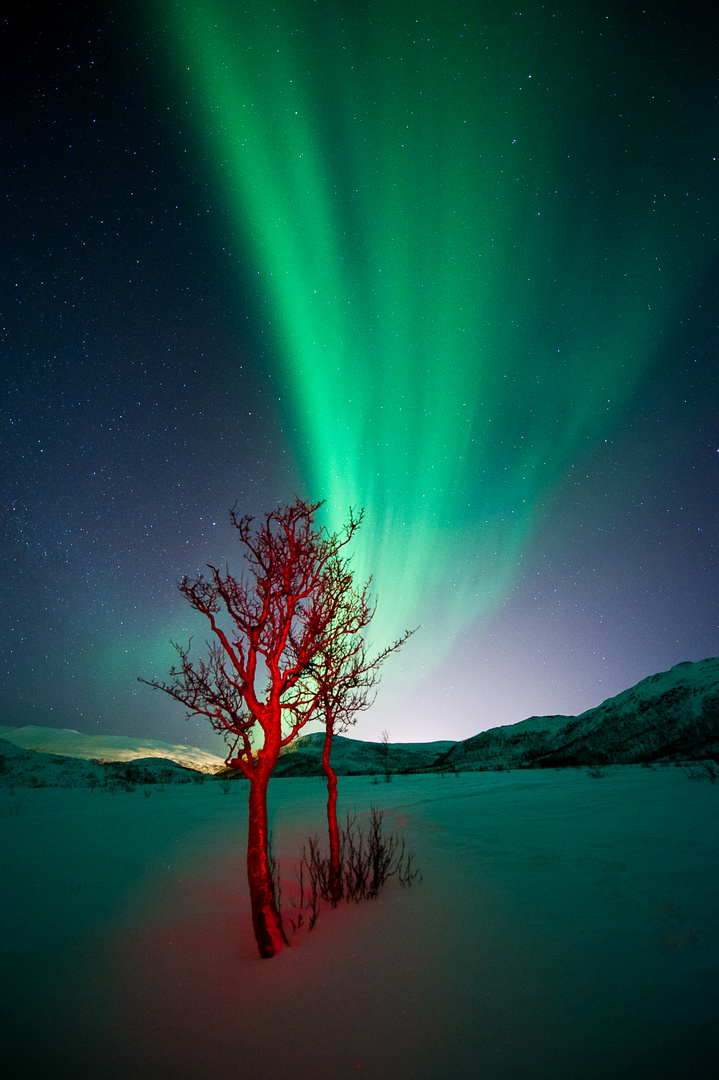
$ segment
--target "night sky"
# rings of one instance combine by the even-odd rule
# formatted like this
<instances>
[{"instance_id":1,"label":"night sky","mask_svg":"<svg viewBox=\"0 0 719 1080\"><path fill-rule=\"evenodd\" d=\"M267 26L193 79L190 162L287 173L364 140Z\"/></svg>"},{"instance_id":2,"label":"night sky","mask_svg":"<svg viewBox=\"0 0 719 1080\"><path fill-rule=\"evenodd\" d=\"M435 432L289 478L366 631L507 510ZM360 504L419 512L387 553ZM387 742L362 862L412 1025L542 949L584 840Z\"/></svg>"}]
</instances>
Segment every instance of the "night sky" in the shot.
<instances>
[{"instance_id":1,"label":"night sky","mask_svg":"<svg viewBox=\"0 0 719 1080\"><path fill-rule=\"evenodd\" d=\"M366 509L354 556L359 577L372 575L379 603L372 636L379 646L416 624L419 632L386 666L376 704L355 727L357 737L399 740L457 739L537 713L580 713L656 671L717 654L717 501L719 463L717 331L717 21L706 4L564 3L446 0L246 0L147 3L18 5L3 26L2 525L2 725L37 724L222 748L204 720L184 721L182 707L135 680L166 675L174 656L169 640L204 642L206 629L177 593L176 581L211 562L241 565L228 508L260 515L295 496L327 501L321 521L336 529L352 504Z\"/></svg>"}]
</instances>

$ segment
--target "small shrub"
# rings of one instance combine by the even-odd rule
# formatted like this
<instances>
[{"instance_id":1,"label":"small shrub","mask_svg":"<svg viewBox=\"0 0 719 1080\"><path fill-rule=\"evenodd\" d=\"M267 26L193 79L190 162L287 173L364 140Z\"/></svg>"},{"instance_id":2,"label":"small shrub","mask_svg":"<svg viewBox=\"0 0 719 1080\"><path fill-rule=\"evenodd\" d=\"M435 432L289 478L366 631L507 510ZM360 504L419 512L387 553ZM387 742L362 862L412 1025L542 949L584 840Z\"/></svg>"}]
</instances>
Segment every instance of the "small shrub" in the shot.
<instances>
[{"instance_id":1,"label":"small shrub","mask_svg":"<svg viewBox=\"0 0 719 1080\"><path fill-rule=\"evenodd\" d=\"M366 834L356 822L356 817L348 817L340 835L340 857L342 897L348 902L375 898L389 879L395 875L402 887L409 887L419 876L419 871L414 867L414 854L406 852L404 839L400 839L394 832L384 836L382 829L384 812L371 807L369 828ZM321 900L336 906L337 900L332 894L329 857L324 852L316 835L303 845L297 878L300 888L300 894L296 917L290 920L293 930L299 929L307 917L308 928L313 929L320 912Z\"/></svg>"},{"instance_id":2,"label":"small shrub","mask_svg":"<svg viewBox=\"0 0 719 1080\"><path fill-rule=\"evenodd\" d=\"M710 759L703 759L692 763L682 763L681 766L683 772L692 780L707 779L713 784L719 779L719 767L716 762Z\"/></svg>"},{"instance_id":3,"label":"small shrub","mask_svg":"<svg viewBox=\"0 0 719 1080\"><path fill-rule=\"evenodd\" d=\"M124 791L130 793L136 791L135 784L117 777L110 777L107 781L107 790L113 795L120 791Z\"/></svg>"}]
</instances>

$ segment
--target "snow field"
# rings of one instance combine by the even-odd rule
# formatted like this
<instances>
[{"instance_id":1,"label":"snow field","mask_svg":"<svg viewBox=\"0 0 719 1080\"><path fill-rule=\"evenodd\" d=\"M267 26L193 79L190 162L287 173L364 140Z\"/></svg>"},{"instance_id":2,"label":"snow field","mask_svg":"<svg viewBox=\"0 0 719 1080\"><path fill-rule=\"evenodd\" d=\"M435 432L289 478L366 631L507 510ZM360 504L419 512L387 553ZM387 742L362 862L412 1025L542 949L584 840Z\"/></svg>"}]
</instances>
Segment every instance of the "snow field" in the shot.
<instances>
[{"instance_id":1,"label":"snow field","mask_svg":"<svg viewBox=\"0 0 719 1080\"><path fill-rule=\"evenodd\" d=\"M3 977L7 1077L208 1080L228 1075L243 1080L338 1080L357 1075L380 1080L602 1080L714 1076L719 1044L719 787L691 781L677 768L618 767L595 779L582 769L399 777L375 785L368 776L342 779L339 813L386 809L385 826L403 833L423 878L408 890L392 883L377 900L322 911L316 928L269 962L256 958L244 878L246 787L242 782L225 795L217 782L130 793L70 789L0 790L2 851ZM285 912L292 915L293 861L308 834L324 833L324 786L315 778L275 780L270 797L276 853L282 862Z\"/></svg>"}]
</instances>

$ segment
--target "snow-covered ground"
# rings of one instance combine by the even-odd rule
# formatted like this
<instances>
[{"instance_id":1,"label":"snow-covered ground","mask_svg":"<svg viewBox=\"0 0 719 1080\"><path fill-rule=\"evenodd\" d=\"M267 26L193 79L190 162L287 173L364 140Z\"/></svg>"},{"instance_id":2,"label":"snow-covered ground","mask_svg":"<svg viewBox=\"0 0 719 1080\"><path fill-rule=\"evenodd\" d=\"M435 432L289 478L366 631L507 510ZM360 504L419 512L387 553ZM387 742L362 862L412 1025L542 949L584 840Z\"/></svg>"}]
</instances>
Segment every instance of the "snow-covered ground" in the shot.
<instances>
[{"instance_id":1,"label":"snow-covered ground","mask_svg":"<svg viewBox=\"0 0 719 1080\"><path fill-rule=\"evenodd\" d=\"M338 1080L359 1076L381 1080L627 1080L715 1076L719 1049L719 784L691 780L678 768L621 766L597 778L580 769L395 777L391 785L356 776L341 782L341 809L366 814L373 804L387 810L385 824L402 832L422 871L422 881L403 891L394 881L377 900L322 912L315 929L271 961L259 961L252 937L244 877L245 782L234 783L227 795L218 781L131 792L60 788L0 790L0 827L2 835L3 1003L6 1077L87 1080L217 1080ZM280 779L270 784L275 848L283 863L286 910L293 893L292 860L305 836L324 829L324 788L320 779Z\"/></svg>"}]
</instances>

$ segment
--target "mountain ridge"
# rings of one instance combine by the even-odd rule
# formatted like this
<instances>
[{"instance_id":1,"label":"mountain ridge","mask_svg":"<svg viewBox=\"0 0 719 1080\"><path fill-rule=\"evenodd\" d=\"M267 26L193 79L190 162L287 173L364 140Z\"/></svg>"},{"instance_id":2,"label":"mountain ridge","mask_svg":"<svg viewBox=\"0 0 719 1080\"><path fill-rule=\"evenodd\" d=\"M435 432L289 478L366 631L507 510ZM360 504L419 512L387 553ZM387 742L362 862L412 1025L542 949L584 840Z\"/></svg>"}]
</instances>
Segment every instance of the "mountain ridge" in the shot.
<instances>
[{"instance_id":1,"label":"mountain ridge","mask_svg":"<svg viewBox=\"0 0 719 1080\"><path fill-rule=\"evenodd\" d=\"M531 717L532 729L517 730L529 722L488 730L455 745L437 765L448 768L505 767L554 767L670 761L680 759L719 758L719 657L695 662L686 661L649 677L577 716Z\"/></svg>"},{"instance_id":2,"label":"mountain ridge","mask_svg":"<svg viewBox=\"0 0 719 1080\"><path fill-rule=\"evenodd\" d=\"M416 772L453 772L498 769L597 766L709 759L719 763L719 657L695 662L687 661L645 679L577 716L553 715L529 717L515 724L489 729L462 741L442 740L423 743L385 744L334 736L332 762L338 775L385 775ZM41 768L48 786L67 783L74 767L80 784L89 782L95 764L137 765L139 776L153 776L163 762L180 769L175 781L183 781L191 771L215 775L225 771L223 759L200 749L150 740L133 740L128 737L84 735L73 730L30 726L14 728L0 726L0 759L5 782L23 783L22 774L35 775ZM273 774L274 778L322 775L321 759L323 732L305 735L283 749ZM21 763L15 749L29 755ZM75 760L76 767L61 763Z\"/></svg>"},{"instance_id":3,"label":"mountain ridge","mask_svg":"<svg viewBox=\"0 0 719 1080\"><path fill-rule=\"evenodd\" d=\"M150 739L134 739L128 736L106 735L90 735L78 732L73 729L28 725L14 728L0 725L0 738L24 749L91 761L131 761L141 758L156 758L172 761L184 767L207 773L214 773L224 766L224 759L218 756L191 746L177 745Z\"/></svg>"}]
</instances>

